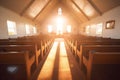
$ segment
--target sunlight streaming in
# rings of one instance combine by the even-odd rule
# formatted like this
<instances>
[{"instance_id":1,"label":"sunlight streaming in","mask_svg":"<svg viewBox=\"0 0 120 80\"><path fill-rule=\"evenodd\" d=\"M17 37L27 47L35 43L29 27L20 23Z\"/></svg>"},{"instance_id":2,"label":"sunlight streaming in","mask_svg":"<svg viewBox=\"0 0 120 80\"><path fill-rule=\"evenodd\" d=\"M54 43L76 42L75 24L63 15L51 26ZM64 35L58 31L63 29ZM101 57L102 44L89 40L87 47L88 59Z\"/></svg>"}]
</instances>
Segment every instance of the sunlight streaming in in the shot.
<instances>
[{"instance_id":1,"label":"sunlight streaming in","mask_svg":"<svg viewBox=\"0 0 120 80\"><path fill-rule=\"evenodd\" d=\"M8 35L16 35L17 34L16 27L16 23L13 21L7 20L8 33Z\"/></svg>"},{"instance_id":2,"label":"sunlight streaming in","mask_svg":"<svg viewBox=\"0 0 120 80\"><path fill-rule=\"evenodd\" d=\"M62 16L62 9L60 8L58 8L58 15L57 19L57 23L56 27L57 25L57 30L56 34L59 35L59 34L63 34L63 28L64 20Z\"/></svg>"},{"instance_id":3,"label":"sunlight streaming in","mask_svg":"<svg viewBox=\"0 0 120 80\"><path fill-rule=\"evenodd\" d=\"M71 31L71 25L68 25L67 28L67 32L70 33Z\"/></svg>"},{"instance_id":4,"label":"sunlight streaming in","mask_svg":"<svg viewBox=\"0 0 120 80\"><path fill-rule=\"evenodd\" d=\"M86 33L89 34L90 32L90 26L86 26Z\"/></svg>"},{"instance_id":5,"label":"sunlight streaming in","mask_svg":"<svg viewBox=\"0 0 120 80\"><path fill-rule=\"evenodd\" d=\"M58 43L59 42L55 41L51 50L42 68L40 72L37 80L52 80L52 76L53 72L54 64L56 54Z\"/></svg>"},{"instance_id":6,"label":"sunlight streaming in","mask_svg":"<svg viewBox=\"0 0 120 80\"><path fill-rule=\"evenodd\" d=\"M51 33L52 31L52 25L48 25L48 32Z\"/></svg>"},{"instance_id":7,"label":"sunlight streaming in","mask_svg":"<svg viewBox=\"0 0 120 80\"><path fill-rule=\"evenodd\" d=\"M59 62L60 60L59 65L59 76L58 80L72 80L72 78L69 64L68 59L67 53L66 52L65 45L63 41L63 39L60 43L60 58Z\"/></svg>"},{"instance_id":8,"label":"sunlight streaming in","mask_svg":"<svg viewBox=\"0 0 120 80\"><path fill-rule=\"evenodd\" d=\"M98 25L97 23L96 30L96 34L97 34L101 35L102 33L102 25L104 24L100 23Z\"/></svg>"}]
</instances>

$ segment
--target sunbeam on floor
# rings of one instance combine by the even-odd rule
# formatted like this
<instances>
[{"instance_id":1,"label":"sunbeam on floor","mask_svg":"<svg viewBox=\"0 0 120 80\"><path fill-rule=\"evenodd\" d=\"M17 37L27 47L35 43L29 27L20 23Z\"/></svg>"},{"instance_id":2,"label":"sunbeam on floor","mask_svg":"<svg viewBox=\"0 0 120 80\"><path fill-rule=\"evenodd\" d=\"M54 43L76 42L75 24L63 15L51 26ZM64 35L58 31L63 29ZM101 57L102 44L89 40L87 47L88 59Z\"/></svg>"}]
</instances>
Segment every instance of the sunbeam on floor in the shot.
<instances>
[{"instance_id":1,"label":"sunbeam on floor","mask_svg":"<svg viewBox=\"0 0 120 80\"><path fill-rule=\"evenodd\" d=\"M58 44L58 43L59 42L55 41L51 50L42 68L40 72L37 80L52 80L52 74L54 66L55 57Z\"/></svg>"},{"instance_id":2,"label":"sunbeam on floor","mask_svg":"<svg viewBox=\"0 0 120 80\"><path fill-rule=\"evenodd\" d=\"M37 80L52 80L53 78L51 77L55 76L53 74L55 73L53 73L55 65L55 62L56 54L59 54L59 60L58 61L60 62L57 62L59 67L57 69L58 78L55 79L60 80L72 80L72 77L69 64L67 55L65 46L64 41L64 39L60 38L56 38L58 39L55 39L53 46L50 51L46 60L40 72ZM57 52L57 48L61 48L59 50L59 52ZM61 47L58 47L59 46Z\"/></svg>"},{"instance_id":3,"label":"sunbeam on floor","mask_svg":"<svg viewBox=\"0 0 120 80\"><path fill-rule=\"evenodd\" d=\"M60 43L60 58L59 62L60 60L59 69L59 78L57 79L62 80L72 80L72 78L69 64L67 55L64 42L63 43L63 39Z\"/></svg>"}]
</instances>

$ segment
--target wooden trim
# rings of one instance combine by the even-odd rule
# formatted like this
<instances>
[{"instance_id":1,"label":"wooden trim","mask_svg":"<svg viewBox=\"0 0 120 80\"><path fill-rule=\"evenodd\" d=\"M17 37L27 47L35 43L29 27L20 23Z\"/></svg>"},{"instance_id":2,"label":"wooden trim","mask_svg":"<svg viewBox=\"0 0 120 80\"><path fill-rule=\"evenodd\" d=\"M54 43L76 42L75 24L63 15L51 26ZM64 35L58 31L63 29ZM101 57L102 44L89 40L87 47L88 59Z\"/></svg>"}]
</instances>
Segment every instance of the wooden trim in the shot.
<instances>
[{"instance_id":1,"label":"wooden trim","mask_svg":"<svg viewBox=\"0 0 120 80\"><path fill-rule=\"evenodd\" d=\"M88 16L83 12L81 8L79 8L79 6L72 0L71 0L72 2L79 10L87 19L88 20L90 20Z\"/></svg>"},{"instance_id":2,"label":"wooden trim","mask_svg":"<svg viewBox=\"0 0 120 80\"><path fill-rule=\"evenodd\" d=\"M92 0L87 0L90 4L99 14L100 15L102 15L102 13L95 4Z\"/></svg>"},{"instance_id":3,"label":"wooden trim","mask_svg":"<svg viewBox=\"0 0 120 80\"><path fill-rule=\"evenodd\" d=\"M27 10L28 10L30 6L34 3L35 0L31 0L31 2L24 8L20 14L22 17L26 11Z\"/></svg>"},{"instance_id":4,"label":"wooden trim","mask_svg":"<svg viewBox=\"0 0 120 80\"><path fill-rule=\"evenodd\" d=\"M42 13L47 6L51 1L51 0L48 1L48 2L42 9L33 19L34 20Z\"/></svg>"}]
</instances>

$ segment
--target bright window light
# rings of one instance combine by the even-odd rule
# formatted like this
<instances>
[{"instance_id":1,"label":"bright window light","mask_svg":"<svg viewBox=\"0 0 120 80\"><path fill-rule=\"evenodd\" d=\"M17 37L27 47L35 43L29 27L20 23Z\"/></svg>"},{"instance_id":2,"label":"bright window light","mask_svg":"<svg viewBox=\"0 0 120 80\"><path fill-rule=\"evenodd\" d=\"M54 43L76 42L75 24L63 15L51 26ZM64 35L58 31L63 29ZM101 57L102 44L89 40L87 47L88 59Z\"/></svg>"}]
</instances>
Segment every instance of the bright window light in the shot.
<instances>
[{"instance_id":1,"label":"bright window light","mask_svg":"<svg viewBox=\"0 0 120 80\"><path fill-rule=\"evenodd\" d=\"M57 33L58 35L63 33L63 22L64 22L62 17L60 15L57 19Z\"/></svg>"},{"instance_id":2,"label":"bright window light","mask_svg":"<svg viewBox=\"0 0 120 80\"><path fill-rule=\"evenodd\" d=\"M58 16L56 20L57 21L56 24L57 29L56 34L58 34L56 35L63 34L63 29L64 21L65 21L62 15L62 8L58 8Z\"/></svg>"},{"instance_id":3,"label":"bright window light","mask_svg":"<svg viewBox=\"0 0 120 80\"><path fill-rule=\"evenodd\" d=\"M48 25L48 32L51 33L52 31L52 25Z\"/></svg>"},{"instance_id":4,"label":"bright window light","mask_svg":"<svg viewBox=\"0 0 120 80\"><path fill-rule=\"evenodd\" d=\"M90 32L90 26L86 26L86 33L89 34Z\"/></svg>"},{"instance_id":5,"label":"bright window light","mask_svg":"<svg viewBox=\"0 0 120 80\"><path fill-rule=\"evenodd\" d=\"M16 28L16 23L13 21L7 20L8 33L8 35L17 35Z\"/></svg>"},{"instance_id":6,"label":"bright window light","mask_svg":"<svg viewBox=\"0 0 120 80\"><path fill-rule=\"evenodd\" d=\"M96 30L96 34L102 34L102 23L98 24L97 25Z\"/></svg>"},{"instance_id":7,"label":"bright window light","mask_svg":"<svg viewBox=\"0 0 120 80\"><path fill-rule=\"evenodd\" d=\"M36 34L37 32L36 27L33 27L33 33Z\"/></svg>"},{"instance_id":8,"label":"bright window light","mask_svg":"<svg viewBox=\"0 0 120 80\"><path fill-rule=\"evenodd\" d=\"M71 31L71 25L68 25L67 28L67 32L70 33Z\"/></svg>"},{"instance_id":9,"label":"bright window light","mask_svg":"<svg viewBox=\"0 0 120 80\"><path fill-rule=\"evenodd\" d=\"M57 24L57 35L62 34L63 34L62 25L63 24L59 24L58 26Z\"/></svg>"},{"instance_id":10,"label":"bright window light","mask_svg":"<svg viewBox=\"0 0 120 80\"><path fill-rule=\"evenodd\" d=\"M62 9L60 8L58 8L58 15L62 15Z\"/></svg>"},{"instance_id":11,"label":"bright window light","mask_svg":"<svg viewBox=\"0 0 120 80\"><path fill-rule=\"evenodd\" d=\"M64 21L62 17L60 15L57 19L57 24L63 24Z\"/></svg>"},{"instance_id":12,"label":"bright window light","mask_svg":"<svg viewBox=\"0 0 120 80\"><path fill-rule=\"evenodd\" d=\"M27 23L25 26L26 30L26 34L30 34L30 27Z\"/></svg>"}]
</instances>

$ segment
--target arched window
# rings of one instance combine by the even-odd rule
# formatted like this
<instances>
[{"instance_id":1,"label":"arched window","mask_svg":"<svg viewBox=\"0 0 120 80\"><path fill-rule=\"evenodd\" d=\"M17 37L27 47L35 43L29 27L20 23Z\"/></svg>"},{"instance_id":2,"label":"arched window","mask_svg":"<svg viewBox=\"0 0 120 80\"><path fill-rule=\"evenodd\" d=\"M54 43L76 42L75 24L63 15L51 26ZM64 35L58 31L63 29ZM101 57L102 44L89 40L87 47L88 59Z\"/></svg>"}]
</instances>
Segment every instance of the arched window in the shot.
<instances>
[{"instance_id":1,"label":"arched window","mask_svg":"<svg viewBox=\"0 0 120 80\"><path fill-rule=\"evenodd\" d=\"M62 15L62 9L60 8L58 8L58 15Z\"/></svg>"}]
</instances>

